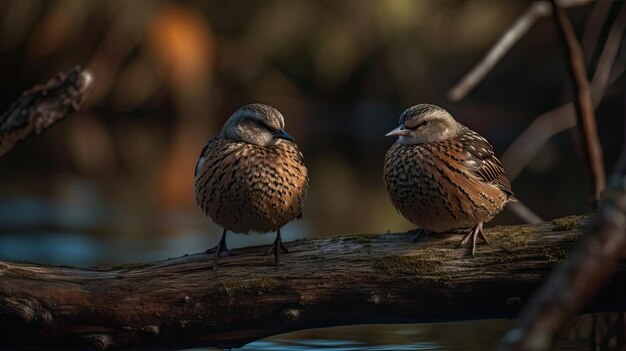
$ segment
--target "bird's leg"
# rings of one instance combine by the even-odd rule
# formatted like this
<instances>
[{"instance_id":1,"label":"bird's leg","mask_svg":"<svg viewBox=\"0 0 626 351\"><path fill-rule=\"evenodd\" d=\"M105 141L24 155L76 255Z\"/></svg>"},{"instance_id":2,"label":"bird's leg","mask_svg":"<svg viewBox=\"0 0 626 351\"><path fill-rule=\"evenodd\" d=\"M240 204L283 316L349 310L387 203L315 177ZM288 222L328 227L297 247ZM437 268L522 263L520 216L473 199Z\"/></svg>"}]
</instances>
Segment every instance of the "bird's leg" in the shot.
<instances>
[{"instance_id":1,"label":"bird's leg","mask_svg":"<svg viewBox=\"0 0 626 351\"><path fill-rule=\"evenodd\" d=\"M489 242L486 237L483 231L483 224L482 222L473 227L472 230L466 235L465 235L461 242L459 246L463 246L464 245L468 242L471 237L472 241L472 248L471 252L472 256L474 256L476 248L476 243L477 239L479 236L488 244Z\"/></svg>"},{"instance_id":2,"label":"bird's leg","mask_svg":"<svg viewBox=\"0 0 626 351\"><path fill-rule=\"evenodd\" d=\"M486 244L490 244L490 243L485 234L483 230L483 223L480 223L479 226L480 226L478 235Z\"/></svg>"},{"instance_id":3,"label":"bird's leg","mask_svg":"<svg viewBox=\"0 0 626 351\"><path fill-rule=\"evenodd\" d=\"M231 256L235 254L228 248L226 244L226 239L225 241L227 231L228 230L224 229L223 234L219 242L216 246L212 248L207 250L206 253L209 254L215 252L214 260L213 271L216 272L219 258L223 252L227 253L230 257Z\"/></svg>"},{"instance_id":4,"label":"bird's leg","mask_svg":"<svg viewBox=\"0 0 626 351\"><path fill-rule=\"evenodd\" d=\"M288 250L284 245L281 238L280 229L278 229L277 232L276 238L272 246L268 251L267 249L266 255L268 255L272 253L274 253L275 257L275 263L278 268L280 261L280 253L282 252L287 254Z\"/></svg>"},{"instance_id":5,"label":"bird's leg","mask_svg":"<svg viewBox=\"0 0 626 351\"><path fill-rule=\"evenodd\" d=\"M428 230L420 228L408 232L410 233L414 233L415 235L415 237L413 239L413 243L415 243L419 241L429 235L430 233Z\"/></svg>"},{"instance_id":6,"label":"bird's leg","mask_svg":"<svg viewBox=\"0 0 626 351\"><path fill-rule=\"evenodd\" d=\"M226 244L226 239L225 241L227 231L228 230L224 229L223 234L219 243L214 247L210 249L206 250L206 254L211 253L219 251L220 253L222 252L226 252L226 253L231 256L235 254L228 248Z\"/></svg>"}]
</instances>

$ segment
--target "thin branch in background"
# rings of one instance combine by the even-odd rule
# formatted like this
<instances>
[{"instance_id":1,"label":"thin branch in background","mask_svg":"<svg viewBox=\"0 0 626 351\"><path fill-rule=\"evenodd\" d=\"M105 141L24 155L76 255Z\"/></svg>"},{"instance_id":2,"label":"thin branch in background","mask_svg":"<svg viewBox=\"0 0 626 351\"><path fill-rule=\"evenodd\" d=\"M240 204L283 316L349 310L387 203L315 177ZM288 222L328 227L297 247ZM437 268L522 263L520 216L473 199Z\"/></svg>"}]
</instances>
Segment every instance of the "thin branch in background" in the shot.
<instances>
[{"instance_id":1,"label":"thin branch in background","mask_svg":"<svg viewBox=\"0 0 626 351\"><path fill-rule=\"evenodd\" d=\"M501 160L511 181L515 180L527 165L551 137L576 125L575 110L572 102L540 115L517 137L503 154ZM598 105L605 93L608 86L618 79L624 71L624 67L615 64L623 33L626 23L626 6L622 6L609 32L597 65L591 84L591 92L594 108Z\"/></svg>"},{"instance_id":2,"label":"thin branch in background","mask_svg":"<svg viewBox=\"0 0 626 351\"><path fill-rule=\"evenodd\" d=\"M484 78L495 66L513 46L517 42L521 39L536 22L539 18L549 16L552 12L549 1L537 1L532 3L496 43L492 47L479 63L470 71L455 85L448 92L448 99L454 102L460 101L481 82ZM584 5L590 2L590 0L559 0L560 5L564 7L570 7Z\"/></svg>"},{"instance_id":3,"label":"thin branch in background","mask_svg":"<svg viewBox=\"0 0 626 351\"><path fill-rule=\"evenodd\" d=\"M545 1L538 1L531 4L489 51L482 60L455 85L448 93L448 98L453 101L459 101L465 97L468 93L476 87L520 38L524 36L539 18L547 16L551 14L552 8L549 2ZM507 206L507 209L513 212L519 218L529 223L536 223L543 219L522 203L518 203ZM575 6L585 4L589 2L585 0L560 0L561 6ZM526 165L530 160L530 158L523 164Z\"/></svg>"},{"instance_id":4,"label":"thin branch in background","mask_svg":"<svg viewBox=\"0 0 626 351\"><path fill-rule=\"evenodd\" d=\"M506 334L499 347L499 351L522 350L547 350L551 348L561 332L571 318L581 311L613 274L626 249L626 164L619 164L609 182L609 188L604 192L602 202L591 224L585 231L584 236L568 261L556 268L545 283L532 297L520 315L515 327ZM572 75L579 75L573 78L579 83L581 78L580 67L580 48L572 50L572 35L571 26L562 11L553 0L555 11L555 20L563 37L568 43ZM593 109L589 92L587 86L587 96L578 93L577 106L588 104L587 109ZM626 145L621 154L620 159L626 159ZM577 108L578 113L585 110ZM583 118L590 118L588 114Z\"/></svg>"},{"instance_id":5,"label":"thin branch in background","mask_svg":"<svg viewBox=\"0 0 626 351\"><path fill-rule=\"evenodd\" d=\"M611 78L611 72L614 71L614 64L618 54L623 34L626 27L626 7L623 3L619 12L610 29L602 52L598 61L598 64L593 76L591 84L591 93L594 106L597 106L605 92L608 85L618 78L616 77Z\"/></svg>"},{"instance_id":6,"label":"thin branch in background","mask_svg":"<svg viewBox=\"0 0 626 351\"><path fill-rule=\"evenodd\" d=\"M506 334L499 347L498 351L527 350L549 350L572 317L579 313L612 276L626 249L626 178L623 170L611 178L608 189L603 195L603 200L590 226L584 231L584 235L578 246L570 256L570 259L556 268L541 288L537 290L520 315L515 327Z\"/></svg>"},{"instance_id":7,"label":"thin branch in background","mask_svg":"<svg viewBox=\"0 0 626 351\"><path fill-rule=\"evenodd\" d=\"M586 230L583 238L567 262L557 267L544 284L531 298L522 312L515 327L509 331L501 342L498 351L523 350L550 350L561 332L567 325L571 318L581 311L585 306L606 283L613 274L626 249L626 177L626 120L624 136L625 140L620 159L625 161L618 164L603 196L603 200L591 224Z\"/></svg>"},{"instance_id":8,"label":"thin branch in background","mask_svg":"<svg viewBox=\"0 0 626 351\"><path fill-rule=\"evenodd\" d=\"M526 130L511 144L502 157L502 162L511 181L515 180L527 165L551 137L576 125L574 105L570 103L543 114L536 118ZM533 3L518 19L493 47L481 62L456 85L449 92L450 99L456 101L461 100L479 83L520 37L524 35L536 20L551 13L551 5L546 1ZM600 57L591 87L593 100L595 108L604 94L607 86L617 79L624 71L623 67L615 69L611 77L609 73L614 65L621 40L621 34L624 29L624 9L623 8L611 29ZM607 17L610 2L603 0L596 4L592 17L587 24L584 36L588 42L592 38L597 39L599 30L602 26L597 22L602 22ZM531 223L540 218L527 207L522 204L521 206L508 206L507 208L520 218ZM559 1L560 5L564 7L580 5L587 3L586 1Z\"/></svg>"},{"instance_id":9,"label":"thin branch in background","mask_svg":"<svg viewBox=\"0 0 626 351\"><path fill-rule=\"evenodd\" d=\"M611 0L597 0L587 22L582 36L581 43L584 57L588 58L590 62L596 46L600 41L600 33L605 23L611 8L612 2Z\"/></svg>"},{"instance_id":10,"label":"thin branch in background","mask_svg":"<svg viewBox=\"0 0 626 351\"><path fill-rule=\"evenodd\" d=\"M501 160L509 178L513 182L521 173L543 147L548 140L553 136L576 125L575 117L572 115L575 113L573 103L569 103L540 115L516 138L502 155Z\"/></svg>"},{"instance_id":11,"label":"thin branch in background","mask_svg":"<svg viewBox=\"0 0 626 351\"><path fill-rule=\"evenodd\" d=\"M553 14L557 27L557 31L565 45L569 66L571 76L574 82L573 86L576 97L574 103L578 125L582 135L581 141L586 158L586 163L590 170L594 193L593 197L596 201L600 199L600 195L606 186L604 166L602 156L602 147L600 143L596 123L595 112L590 90L590 85L587 77L584 60L581 48L571 23L568 18L563 9L560 8L555 0L551 0L553 5Z\"/></svg>"},{"instance_id":12,"label":"thin branch in background","mask_svg":"<svg viewBox=\"0 0 626 351\"><path fill-rule=\"evenodd\" d=\"M532 3L489 51L480 62L457 83L448 93L448 99L454 102L462 100L470 91L474 89L495 66L517 41L523 37L537 20L539 18L550 14L549 5L545 1Z\"/></svg>"},{"instance_id":13,"label":"thin branch in background","mask_svg":"<svg viewBox=\"0 0 626 351\"><path fill-rule=\"evenodd\" d=\"M0 117L0 157L12 149L16 143L33 133L39 134L64 118L69 114L79 109L87 90L92 86L93 76L89 70L77 67L65 74L60 74L43 85L39 85L23 93Z\"/></svg>"},{"instance_id":14,"label":"thin branch in background","mask_svg":"<svg viewBox=\"0 0 626 351\"><path fill-rule=\"evenodd\" d=\"M507 205L507 209L513 212L516 216L522 220L527 223L534 224L538 224L544 222L542 218L523 203L520 201L516 202L512 202Z\"/></svg>"}]
</instances>

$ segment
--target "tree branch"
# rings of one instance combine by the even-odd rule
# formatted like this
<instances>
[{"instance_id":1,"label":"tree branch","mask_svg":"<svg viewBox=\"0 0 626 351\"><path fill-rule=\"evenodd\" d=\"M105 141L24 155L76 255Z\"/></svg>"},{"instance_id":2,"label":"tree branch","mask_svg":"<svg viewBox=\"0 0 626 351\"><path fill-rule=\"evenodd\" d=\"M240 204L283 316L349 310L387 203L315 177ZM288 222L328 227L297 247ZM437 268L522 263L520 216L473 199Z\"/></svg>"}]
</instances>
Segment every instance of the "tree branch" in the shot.
<instances>
[{"instance_id":1,"label":"tree branch","mask_svg":"<svg viewBox=\"0 0 626 351\"><path fill-rule=\"evenodd\" d=\"M512 212L526 223L532 224L536 224L540 223L544 221L540 216L533 211L522 202L518 200L518 202L509 203L506 208L508 210Z\"/></svg>"},{"instance_id":2,"label":"tree branch","mask_svg":"<svg viewBox=\"0 0 626 351\"><path fill-rule=\"evenodd\" d=\"M573 86L576 97L574 103L578 125L582 136L581 141L585 155L585 160L590 171L594 192L593 197L597 202L600 198L600 195L606 185L606 178L602 156L602 147L599 140L596 123L595 113L590 90L590 85L586 73L585 64L580 45L577 39L573 28L563 9L560 8L555 0L551 0L553 7L553 13L556 24L557 30L565 46L566 54L568 58L570 73L574 83Z\"/></svg>"},{"instance_id":3,"label":"tree branch","mask_svg":"<svg viewBox=\"0 0 626 351\"><path fill-rule=\"evenodd\" d=\"M583 56L590 59L593 57L594 51L599 42L601 31L608 17L611 8L612 2L611 0L599 0L596 1L592 11L586 23L581 42L583 52Z\"/></svg>"},{"instance_id":4,"label":"tree branch","mask_svg":"<svg viewBox=\"0 0 626 351\"><path fill-rule=\"evenodd\" d=\"M515 180L526 166L551 137L577 125L573 103L569 103L542 114L535 119L513 142L503 154L501 160L511 181ZM591 91L594 107L597 107L605 93L607 87L623 73L624 69L615 67L614 66L626 22L626 6L622 6L618 15L611 27L591 83ZM610 73L612 68L615 72L612 78Z\"/></svg>"},{"instance_id":5,"label":"tree branch","mask_svg":"<svg viewBox=\"0 0 626 351\"><path fill-rule=\"evenodd\" d=\"M347 235L301 240L287 244L291 252L283 256L284 265L277 269L259 247L240 249L237 256L221 258L218 278L211 273L211 259L204 253L160 262L114 267L83 269L43 266L21 263L0 262L0 345L38 348L69 347L126 348L135 347L168 348L202 346L235 347L263 337L299 329L359 323L390 323L513 317L556 262L564 260L570 247L578 240L581 227L588 217L569 217L537 225L498 227L486 231L492 245L481 247L477 256L471 258L465 249L457 248L459 236L432 236L414 245L410 234ZM594 311L626 308L626 265L622 265L614 281L588 310Z\"/></svg>"},{"instance_id":6,"label":"tree branch","mask_svg":"<svg viewBox=\"0 0 626 351\"><path fill-rule=\"evenodd\" d=\"M451 101L458 101L464 98L493 68L505 54L532 26L538 18L549 15L553 11L549 1L538 1L532 3L527 9L491 49L482 61L466 74L463 79L449 91L448 96ZM544 143L552 136L551 131L556 129L554 133L568 128L560 126L567 123L569 118L561 114L557 121L551 121L552 115L547 121L537 120L509 147L502 160L502 161L512 182L515 179ZM602 2L594 7L594 12L585 32L587 38L595 38L599 20L606 16L607 2ZM542 219L522 202L507 208L517 216L528 223L537 223ZM589 1L567 0L559 0L560 4L565 7L581 5ZM604 67L609 56L603 54L599 66ZM550 123L551 129L544 129L543 125L535 122ZM514 154L512 158L515 162L507 162L511 154ZM543 137L543 142L537 142L537 137ZM609 69L612 65L615 55L613 55ZM530 138L533 143L527 143Z\"/></svg>"},{"instance_id":7,"label":"tree branch","mask_svg":"<svg viewBox=\"0 0 626 351\"><path fill-rule=\"evenodd\" d=\"M580 243L566 263L556 267L542 288L535 293L519 317L516 327L509 332L502 341L499 350L503 351L518 350L549 350L568 321L584 308L617 271L616 279L621 273L622 265L617 265L626 251L626 179L623 169L621 174L614 175L611 179L610 186L604 194L602 204Z\"/></svg>"},{"instance_id":8,"label":"tree branch","mask_svg":"<svg viewBox=\"0 0 626 351\"><path fill-rule=\"evenodd\" d=\"M39 134L64 118L69 114L79 109L85 94L92 84L93 76L90 71L77 66L66 74L60 74L43 85L39 85L23 93L21 97L13 103L5 113L0 116L0 157L12 149L16 143L33 133Z\"/></svg>"},{"instance_id":9,"label":"tree branch","mask_svg":"<svg viewBox=\"0 0 626 351\"><path fill-rule=\"evenodd\" d=\"M516 326L504 338L499 346L499 351L524 350L547 350L551 348L570 319L585 308L588 304L608 282L613 275L619 276L621 268L620 262L626 251L626 164L618 161L615 171L609 182L609 187L603 194L603 198L598 211L580 243L576 247L568 261L556 267L546 282L533 296L520 315ZM560 9L555 9L556 19L564 28L563 33L569 37L566 20ZM622 7L616 23L624 20L625 7ZM619 159L626 160L626 143ZM607 40L620 41L614 38ZM592 100L588 96L585 100ZM583 105L591 102L587 101Z\"/></svg>"},{"instance_id":10,"label":"tree branch","mask_svg":"<svg viewBox=\"0 0 626 351\"><path fill-rule=\"evenodd\" d=\"M492 47L479 63L471 70L455 85L448 91L448 99L456 103L461 100L482 81L485 77L514 45L518 41L523 37L539 18L548 16L552 13L552 9L548 1L533 1L524 12L505 33ZM583 5L589 3L591 0L559 0L560 6L569 7Z\"/></svg>"}]
</instances>

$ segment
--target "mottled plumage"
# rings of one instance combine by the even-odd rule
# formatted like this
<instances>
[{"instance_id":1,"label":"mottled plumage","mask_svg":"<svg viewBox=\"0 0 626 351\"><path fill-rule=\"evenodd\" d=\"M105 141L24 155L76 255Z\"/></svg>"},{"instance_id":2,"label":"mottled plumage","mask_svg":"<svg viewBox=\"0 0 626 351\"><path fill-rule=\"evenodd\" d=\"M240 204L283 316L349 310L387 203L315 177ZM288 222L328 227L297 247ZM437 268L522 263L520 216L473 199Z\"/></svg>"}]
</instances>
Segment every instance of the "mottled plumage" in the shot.
<instances>
[{"instance_id":1,"label":"mottled plumage","mask_svg":"<svg viewBox=\"0 0 626 351\"><path fill-rule=\"evenodd\" d=\"M289 222L302 216L302 208L307 194L308 184L307 169L302 155L292 138L283 130L284 124L282 115L272 107L260 104L251 104L241 108L227 121L221 133L210 140L202 151L195 172L195 192L197 202L205 214L225 230L245 234L252 232L264 233L277 230L277 237L273 250L278 264L280 249L285 250L280 237L280 228ZM227 250L218 246L215 251ZM216 251L216 264L220 253Z\"/></svg>"},{"instance_id":2,"label":"mottled plumage","mask_svg":"<svg viewBox=\"0 0 626 351\"><path fill-rule=\"evenodd\" d=\"M400 136L387 153L385 161L384 178L391 201L401 214L421 229L432 232L447 232L470 231L463 244L472 236L474 253L476 236L486 238L482 232L482 223L490 220L510 201L515 201L510 183L500 162L495 155L490 144L477 133L455 121L447 111L435 105L421 104L408 109L400 117L400 126L388 134Z\"/></svg>"}]
</instances>

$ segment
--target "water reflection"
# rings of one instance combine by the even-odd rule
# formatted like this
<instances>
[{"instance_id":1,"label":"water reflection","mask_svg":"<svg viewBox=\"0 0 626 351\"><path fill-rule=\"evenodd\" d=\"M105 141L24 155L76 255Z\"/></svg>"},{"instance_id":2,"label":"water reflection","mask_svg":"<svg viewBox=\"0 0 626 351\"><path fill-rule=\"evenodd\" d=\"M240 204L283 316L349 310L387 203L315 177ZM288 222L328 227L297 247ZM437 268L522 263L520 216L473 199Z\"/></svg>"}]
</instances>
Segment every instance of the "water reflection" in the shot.
<instances>
[{"instance_id":1,"label":"water reflection","mask_svg":"<svg viewBox=\"0 0 626 351\"><path fill-rule=\"evenodd\" d=\"M311 340L293 340L273 339L275 340L253 342L249 345L237 350L272 350L295 351L330 350L335 351L351 351L355 350L374 351L384 351L388 350L399 351L426 350L438 350L442 348L429 344L419 344L405 345L401 344L385 345L368 345L363 342L340 340L310 339Z\"/></svg>"},{"instance_id":2,"label":"water reflection","mask_svg":"<svg viewBox=\"0 0 626 351\"><path fill-rule=\"evenodd\" d=\"M306 330L284 334L253 342L233 351L265 350L286 351L355 351L359 350L370 351L392 350L397 351L422 350L480 351L494 349L503 334L513 325L513 321L507 320L481 320L449 323L411 324L358 325ZM590 334L586 332L584 337L579 336L575 337L570 333L569 337L565 337L556 345L555 350L560 351L586 350L590 349ZM207 350L198 348L184 351L194 351Z\"/></svg>"},{"instance_id":3,"label":"water reflection","mask_svg":"<svg viewBox=\"0 0 626 351\"><path fill-rule=\"evenodd\" d=\"M85 206L80 202L55 202L38 198L21 197L0 199L0 260L23 261L45 264L54 264L80 266L110 265L160 260L200 252L215 245L222 233L220 229L199 213L169 213L165 215L147 215L112 209L101 203ZM259 245L272 244L275 235L245 235L229 234L228 243L231 248ZM286 242L300 239L306 236L307 231L303 222L292 222L285 226L281 233Z\"/></svg>"}]
</instances>

